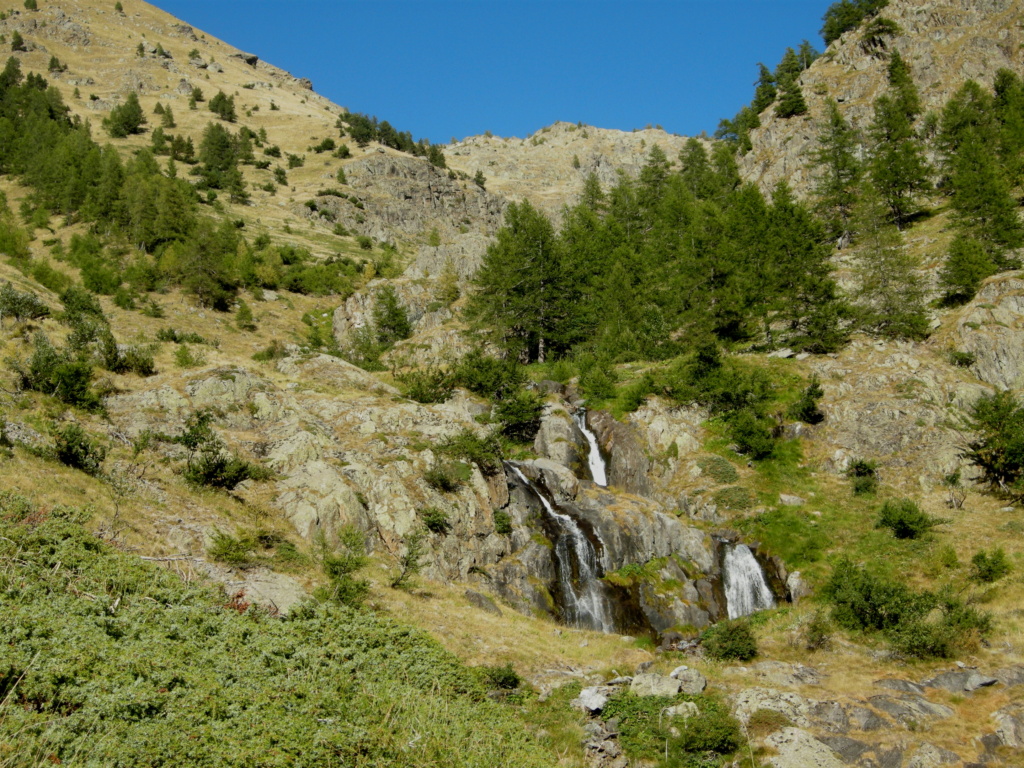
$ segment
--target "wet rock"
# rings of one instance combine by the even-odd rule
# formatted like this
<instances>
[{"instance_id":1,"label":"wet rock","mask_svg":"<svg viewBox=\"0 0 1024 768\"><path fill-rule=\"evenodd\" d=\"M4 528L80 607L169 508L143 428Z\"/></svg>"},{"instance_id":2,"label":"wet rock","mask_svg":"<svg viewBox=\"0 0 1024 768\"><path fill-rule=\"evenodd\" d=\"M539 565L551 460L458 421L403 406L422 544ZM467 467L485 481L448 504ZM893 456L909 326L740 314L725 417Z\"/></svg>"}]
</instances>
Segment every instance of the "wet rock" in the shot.
<instances>
[{"instance_id":1,"label":"wet rock","mask_svg":"<svg viewBox=\"0 0 1024 768\"><path fill-rule=\"evenodd\" d=\"M680 691L681 682L673 678L655 673L645 673L637 674L633 679L630 686L630 692L637 696L674 696Z\"/></svg>"},{"instance_id":2,"label":"wet rock","mask_svg":"<svg viewBox=\"0 0 1024 768\"><path fill-rule=\"evenodd\" d=\"M546 406L534 443L535 452L580 475L586 475L586 460L587 450L585 437L576 425L566 407L560 403L553 403Z\"/></svg>"},{"instance_id":3,"label":"wet rock","mask_svg":"<svg viewBox=\"0 0 1024 768\"><path fill-rule=\"evenodd\" d=\"M950 717L955 713L952 709L944 705L933 703L922 697L910 694L898 698L887 696L873 696L868 700L871 705L888 714L906 727L918 728L925 721L933 719L942 719Z\"/></svg>"},{"instance_id":4,"label":"wet rock","mask_svg":"<svg viewBox=\"0 0 1024 768\"><path fill-rule=\"evenodd\" d=\"M495 602L489 597L473 590L467 589L464 594L468 602L473 606L478 609L496 616L502 616L503 614L501 610Z\"/></svg>"},{"instance_id":5,"label":"wet rock","mask_svg":"<svg viewBox=\"0 0 1024 768\"><path fill-rule=\"evenodd\" d=\"M767 746L775 750L777 754L768 759L767 764L777 768L841 768L843 763L832 749L804 730L797 728L785 728L768 736L765 742Z\"/></svg>"},{"instance_id":6,"label":"wet rock","mask_svg":"<svg viewBox=\"0 0 1024 768\"><path fill-rule=\"evenodd\" d=\"M980 674L972 670L957 670L944 673L925 681L923 685L933 688L940 688L955 693L972 692L982 687L988 687L999 682L998 678Z\"/></svg>"}]
</instances>

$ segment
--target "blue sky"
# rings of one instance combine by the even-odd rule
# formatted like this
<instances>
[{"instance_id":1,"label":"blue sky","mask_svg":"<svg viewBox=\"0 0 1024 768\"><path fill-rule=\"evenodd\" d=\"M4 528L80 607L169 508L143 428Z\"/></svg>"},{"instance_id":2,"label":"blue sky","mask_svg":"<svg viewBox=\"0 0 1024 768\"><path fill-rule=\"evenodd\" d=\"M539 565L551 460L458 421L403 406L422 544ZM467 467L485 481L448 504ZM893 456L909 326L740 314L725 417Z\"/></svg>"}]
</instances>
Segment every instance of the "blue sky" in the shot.
<instances>
[{"instance_id":1,"label":"blue sky","mask_svg":"<svg viewBox=\"0 0 1024 768\"><path fill-rule=\"evenodd\" d=\"M311 79L317 92L346 107L390 121L397 128L438 143L490 131L497 135L523 137L558 119L626 130L651 124L679 134L712 133L722 117L731 116L751 98L759 60L774 68L786 48L807 39L821 49L819 31L827 0L308 0L157 0L156 5L198 28L293 73Z\"/></svg>"}]
</instances>

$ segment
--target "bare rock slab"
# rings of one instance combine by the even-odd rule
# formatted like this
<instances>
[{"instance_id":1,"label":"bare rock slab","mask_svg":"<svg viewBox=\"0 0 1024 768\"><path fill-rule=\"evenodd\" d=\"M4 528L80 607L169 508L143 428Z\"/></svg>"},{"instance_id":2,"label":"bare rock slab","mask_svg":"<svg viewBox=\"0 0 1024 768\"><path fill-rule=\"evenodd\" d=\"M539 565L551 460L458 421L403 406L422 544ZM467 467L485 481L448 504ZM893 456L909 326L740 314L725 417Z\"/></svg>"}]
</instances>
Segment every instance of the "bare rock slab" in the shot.
<instances>
[{"instance_id":1,"label":"bare rock slab","mask_svg":"<svg viewBox=\"0 0 1024 768\"><path fill-rule=\"evenodd\" d=\"M767 763L775 768L842 768L844 764L833 750L806 731L796 728L785 728L766 738L766 744L777 752Z\"/></svg>"},{"instance_id":2,"label":"bare rock slab","mask_svg":"<svg viewBox=\"0 0 1024 768\"><path fill-rule=\"evenodd\" d=\"M682 681L670 677L654 673L643 673L635 676L630 684L630 691L636 696L674 696L679 693Z\"/></svg>"}]
</instances>

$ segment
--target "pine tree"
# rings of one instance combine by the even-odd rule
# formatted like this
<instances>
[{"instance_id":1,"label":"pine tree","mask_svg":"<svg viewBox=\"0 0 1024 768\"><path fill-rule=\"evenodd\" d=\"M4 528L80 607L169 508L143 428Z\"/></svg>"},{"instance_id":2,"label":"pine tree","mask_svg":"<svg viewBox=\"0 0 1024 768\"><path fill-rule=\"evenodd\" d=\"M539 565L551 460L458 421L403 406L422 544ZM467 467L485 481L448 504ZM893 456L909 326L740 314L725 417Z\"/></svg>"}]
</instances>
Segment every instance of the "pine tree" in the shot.
<instances>
[{"instance_id":1,"label":"pine tree","mask_svg":"<svg viewBox=\"0 0 1024 768\"><path fill-rule=\"evenodd\" d=\"M122 138L141 132L141 128L147 121L136 94L132 92L127 98L124 104L114 107L107 119L104 120L104 125L111 136L115 138Z\"/></svg>"},{"instance_id":2,"label":"pine tree","mask_svg":"<svg viewBox=\"0 0 1024 768\"><path fill-rule=\"evenodd\" d=\"M377 290L372 311L373 322L377 341L382 344L390 346L396 342L409 338L412 334L412 326L405 308L401 303L393 286L387 285Z\"/></svg>"},{"instance_id":3,"label":"pine tree","mask_svg":"<svg viewBox=\"0 0 1024 768\"><path fill-rule=\"evenodd\" d=\"M169 105L164 108L161 118L162 127L169 129L172 129L176 127L176 123L172 109L170 105Z\"/></svg>"},{"instance_id":4,"label":"pine tree","mask_svg":"<svg viewBox=\"0 0 1024 768\"><path fill-rule=\"evenodd\" d=\"M903 110L907 117L912 123L920 114L922 109L918 90L914 82L909 68L904 61L898 50L893 50L887 72L890 92L898 103L899 108Z\"/></svg>"},{"instance_id":5,"label":"pine tree","mask_svg":"<svg viewBox=\"0 0 1024 768\"><path fill-rule=\"evenodd\" d=\"M778 85L779 94L775 109L776 115L781 118L787 118L804 114L809 110L803 97L798 79L802 70L800 62L792 48L787 48L783 57L775 72L775 80Z\"/></svg>"},{"instance_id":6,"label":"pine tree","mask_svg":"<svg viewBox=\"0 0 1024 768\"><path fill-rule=\"evenodd\" d=\"M870 128L873 150L869 166L871 180L889 209L891 219L899 228L903 227L917 210L916 199L918 194L930 188L929 178L930 169L925 158L923 145L914 131L912 119L904 107L903 99L898 95L884 94L876 100L874 107L874 118Z\"/></svg>"},{"instance_id":7,"label":"pine tree","mask_svg":"<svg viewBox=\"0 0 1024 768\"><path fill-rule=\"evenodd\" d=\"M470 301L469 316L491 330L495 343L515 359L544 361L549 353L565 350L574 340L571 318L577 295L574 277L563 269L563 254L550 221L528 202L510 204L505 214L505 224L497 233L495 242L487 249L483 262L474 279L476 290Z\"/></svg>"},{"instance_id":8,"label":"pine tree","mask_svg":"<svg viewBox=\"0 0 1024 768\"><path fill-rule=\"evenodd\" d=\"M14 52L23 52L27 50L25 42L21 34L17 30L13 30L11 38L11 50Z\"/></svg>"},{"instance_id":9,"label":"pine tree","mask_svg":"<svg viewBox=\"0 0 1024 768\"><path fill-rule=\"evenodd\" d=\"M754 98L750 108L759 115L762 112L775 101L777 94L776 82L775 78L771 72L763 63L759 63L759 78L756 84Z\"/></svg>"},{"instance_id":10,"label":"pine tree","mask_svg":"<svg viewBox=\"0 0 1024 768\"><path fill-rule=\"evenodd\" d=\"M952 305L959 305L971 300L976 293L982 281L996 272L998 268L981 243L970 236L960 234L952 241L946 261L940 275L940 283L945 290L944 303Z\"/></svg>"},{"instance_id":11,"label":"pine tree","mask_svg":"<svg viewBox=\"0 0 1024 768\"><path fill-rule=\"evenodd\" d=\"M811 153L815 177L814 191L817 198L817 208L828 228L830 236L842 245L851 235L851 220L858 190L863 173L863 165L858 157L859 143L858 134L844 119L835 100L830 98L827 103L826 123L821 126L818 135L818 148Z\"/></svg>"},{"instance_id":12,"label":"pine tree","mask_svg":"<svg viewBox=\"0 0 1024 768\"><path fill-rule=\"evenodd\" d=\"M236 324L239 329L243 331L255 331L257 328L252 311L246 302L239 300L235 318Z\"/></svg>"},{"instance_id":13,"label":"pine tree","mask_svg":"<svg viewBox=\"0 0 1024 768\"><path fill-rule=\"evenodd\" d=\"M865 188L861 194L856 213L856 234L858 249L855 255L854 272L857 285L854 298L863 326L869 330L890 338L924 339L928 334L928 317L924 303L925 293L922 280L918 273L919 262L903 244L899 230L891 223L887 212L888 206L871 188Z\"/></svg>"}]
</instances>

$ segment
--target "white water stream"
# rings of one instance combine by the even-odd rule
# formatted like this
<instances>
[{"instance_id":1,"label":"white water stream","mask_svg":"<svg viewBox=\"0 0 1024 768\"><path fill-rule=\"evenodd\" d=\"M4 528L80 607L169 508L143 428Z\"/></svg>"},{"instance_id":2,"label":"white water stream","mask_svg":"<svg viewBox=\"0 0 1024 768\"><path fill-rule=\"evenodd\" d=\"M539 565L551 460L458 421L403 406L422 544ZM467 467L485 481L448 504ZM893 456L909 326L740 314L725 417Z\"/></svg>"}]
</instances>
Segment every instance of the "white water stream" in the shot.
<instances>
[{"instance_id":1,"label":"white water stream","mask_svg":"<svg viewBox=\"0 0 1024 768\"><path fill-rule=\"evenodd\" d=\"M731 620L776 606L774 598L765 580L763 572L749 547L743 544L738 544L727 548L724 559L724 579L728 616Z\"/></svg>"},{"instance_id":2,"label":"white water stream","mask_svg":"<svg viewBox=\"0 0 1024 768\"><path fill-rule=\"evenodd\" d=\"M603 487L607 487L607 469L605 461L601 454L599 444L596 436L589 427L586 420L586 409L581 408L574 413L575 422L586 438L589 447L588 458L588 466L594 483Z\"/></svg>"},{"instance_id":3,"label":"white water stream","mask_svg":"<svg viewBox=\"0 0 1024 768\"><path fill-rule=\"evenodd\" d=\"M568 515L559 511L535 485L514 465L508 464L514 473L539 499L545 510L558 528L559 533L554 543L558 576L564 602L565 622L572 626L612 633L614 629L609 603L600 580L594 547L575 521Z\"/></svg>"}]
</instances>

